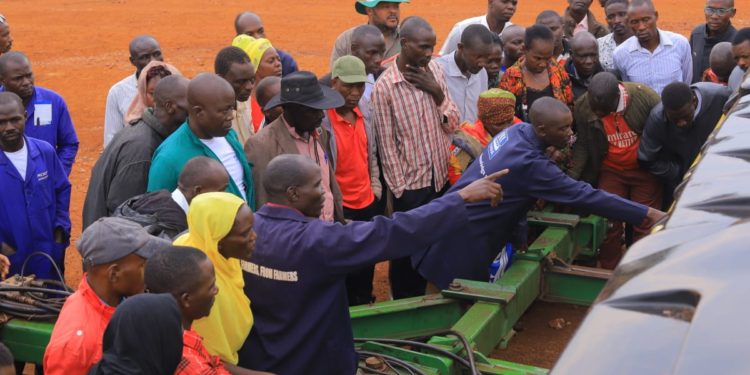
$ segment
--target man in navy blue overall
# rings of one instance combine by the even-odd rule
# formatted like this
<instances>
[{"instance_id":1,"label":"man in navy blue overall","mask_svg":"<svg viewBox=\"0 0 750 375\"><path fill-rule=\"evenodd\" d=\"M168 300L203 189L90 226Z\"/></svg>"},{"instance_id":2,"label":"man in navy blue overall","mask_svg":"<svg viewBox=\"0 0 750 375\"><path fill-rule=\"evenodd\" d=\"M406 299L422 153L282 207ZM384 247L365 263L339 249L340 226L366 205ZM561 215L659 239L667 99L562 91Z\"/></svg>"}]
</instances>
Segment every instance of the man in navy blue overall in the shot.
<instances>
[{"instance_id":1,"label":"man in navy blue overall","mask_svg":"<svg viewBox=\"0 0 750 375\"><path fill-rule=\"evenodd\" d=\"M503 247L510 240L513 228L538 199L573 206L598 215L635 224L647 223L652 224L664 216L663 212L648 207L593 188L587 183L574 180L566 175L544 153L548 146L563 148L574 140L572 129L572 114L566 105L553 98L542 98L533 103L530 113L532 124L524 123L513 126L497 135L489 144L477 160L466 170L461 178L448 192L453 192L461 189L476 180L500 170L509 169L509 175L503 179L504 200L502 205L495 208L483 202L468 204L469 220L463 227L452 228L453 234L440 239L426 251L412 256L412 263L421 275L441 289L447 288L449 283L455 278L489 280L489 266Z\"/></svg>"},{"instance_id":2,"label":"man in navy blue overall","mask_svg":"<svg viewBox=\"0 0 750 375\"><path fill-rule=\"evenodd\" d=\"M478 202L490 199L487 206L496 205L502 194L501 186L494 181L508 172L500 171L411 211L395 213L392 218L378 216L369 222L352 222L346 225L318 220L324 201L320 170L315 162L301 155L286 154L275 157L268 165L262 182L270 200L255 213L254 229L257 233L256 247L250 261L242 262L245 279L245 292L250 299L255 321L252 331L240 352L239 366L281 374L303 374L350 375L356 373L357 363L349 314L345 281L347 274L380 261L408 256L431 245L453 229L467 224L466 202Z\"/></svg>"}]
</instances>

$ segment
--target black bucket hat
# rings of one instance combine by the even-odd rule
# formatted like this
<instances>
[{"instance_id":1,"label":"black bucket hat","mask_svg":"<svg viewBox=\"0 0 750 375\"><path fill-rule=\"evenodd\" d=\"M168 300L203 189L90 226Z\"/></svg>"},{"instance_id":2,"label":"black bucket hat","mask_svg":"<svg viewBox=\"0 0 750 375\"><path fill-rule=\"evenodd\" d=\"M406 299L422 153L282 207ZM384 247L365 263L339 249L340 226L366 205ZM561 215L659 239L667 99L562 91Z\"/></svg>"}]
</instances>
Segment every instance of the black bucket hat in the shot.
<instances>
[{"instance_id":1,"label":"black bucket hat","mask_svg":"<svg viewBox=\"0 0 750 375\"><path fill-rule=\"evenodd\" d=\"M317 78L313 73L305 71L298 71L283 77L280 83L280 93L272 98L265 106L263 110L268 110L283 104L294 103L321 110L340 107L345 104L345 100L339 93L332 89L319 83Z\"/></svg>"}]
</instances>

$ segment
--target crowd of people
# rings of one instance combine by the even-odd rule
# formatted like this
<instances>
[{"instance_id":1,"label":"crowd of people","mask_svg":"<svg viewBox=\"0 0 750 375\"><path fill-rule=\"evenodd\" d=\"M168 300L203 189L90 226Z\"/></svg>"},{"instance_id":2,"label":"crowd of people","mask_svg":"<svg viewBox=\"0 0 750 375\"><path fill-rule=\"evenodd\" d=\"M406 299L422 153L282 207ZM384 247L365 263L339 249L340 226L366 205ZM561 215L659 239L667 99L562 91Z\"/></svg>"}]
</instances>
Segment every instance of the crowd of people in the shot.
<instances>
[{"instance_id":1,"label":"crowd of people","mask_svg":"<svg viewBox=\"0 0 750 375\"><path fill-rule=\"evenodd\" d=\"M235 36L215 55L214 70L188 78L170 63L154 37L140 34L128 44L134 72L112 86L106 99L102 153L93 167L82 213L83 232L76 246L84 267L83 279L62 308L44 357L45 374L299 374L304 373L353 374L358 370L347 306L372 303L374 264L389 259L389 282L393 299L419 296L461 278L488 281L490 264L510 245L522 249L528 240L526 213L530 208L553 204L558 209L608 217L612 222L599 252L598 267L613 269L629 244L646 235L670 205L677 187L742 84L750 63L750 28L735 30L731 21L737 11L732 0L706 0L705 21L687 37L658 28L659 13L651 0L600 0L607 23L600 23L591 11L592 0L568 0L564 12L542 11L531 26L512 23L518 0L487 0L487 14L456 22L436 54L436 33L424 17L400 17L401 0L359 0L353 7L367 22L342 32L332 45L330 72L320 77L299 68L293 54L272 44L259 15L244 11L235 18ZM0 179L0 237L3 272L35 274L38 278L55 279L70 241L70 175L80 142L63 97L36 85L30 59L12 48L9 21L0 15Z\"/></svg>"}]
</instances>

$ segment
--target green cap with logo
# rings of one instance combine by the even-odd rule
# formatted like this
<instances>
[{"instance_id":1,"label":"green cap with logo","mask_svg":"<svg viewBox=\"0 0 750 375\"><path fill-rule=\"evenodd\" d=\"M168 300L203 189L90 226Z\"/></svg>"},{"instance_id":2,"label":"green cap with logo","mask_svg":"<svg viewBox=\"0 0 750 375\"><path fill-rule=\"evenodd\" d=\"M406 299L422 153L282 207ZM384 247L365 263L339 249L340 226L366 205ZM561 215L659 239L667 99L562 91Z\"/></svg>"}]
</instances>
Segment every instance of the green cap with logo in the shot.
<instances>
[{"instance_id":1,"label":"green cap with logo","mask_svg":"<svg viewBox=\"0 0 750 375\"><path fill-rule=\"evenodd\" d=\"M346 83L373 83L368 80L364 62L360 59L351 55L346 55L341 57L340 57L334 62L331 74L331 78L337 78Z\"/></svg>"},{"instance_id":2,"label":"green cap with logo","mask_svg":"<svg viewBox=\"0 0 750 375\"><path fill-rule=\"evenodd\" d=\"M409 3L409 0L389 0L385 1L377 0L361 0L355 2L355 9L359 14L367 15L366 8L373 8L382 2L393 3Z\"/></svg>"}]
</instances>

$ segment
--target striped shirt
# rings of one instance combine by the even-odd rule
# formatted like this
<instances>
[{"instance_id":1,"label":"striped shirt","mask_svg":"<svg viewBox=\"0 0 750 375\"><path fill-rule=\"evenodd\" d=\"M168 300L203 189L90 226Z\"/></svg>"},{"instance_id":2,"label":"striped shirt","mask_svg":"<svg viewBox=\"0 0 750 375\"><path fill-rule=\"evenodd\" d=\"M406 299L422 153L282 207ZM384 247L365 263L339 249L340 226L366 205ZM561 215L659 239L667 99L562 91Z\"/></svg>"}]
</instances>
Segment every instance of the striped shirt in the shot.
<instances>
[{"instance_id":1,"label":"striped shirt","mask_svg":"<svg viewBox=\"0 0 750 375\"><path fill-rule=\"evenodd\" d=\"M104 148L111 141L115 134L125 127L124 117L137 93L137 81L135 74L131 74L114 85L110 89L106 100L104 128Z\"/></svg>"},{"instance_id":2,"label":"striped shirt","mask_svg":"<svg viewBox=\"0 0 750 375\"><path fill-rule=\"evenodd\" d=\"M431 60L429 67L435 79L441 88L445 98L439 107L430 94L418 89L406 80L398 69L398 64L392 64L377 80L373 89L371 107L373 124L376 131L385 180L395 197L399 199L405 190L415 190L431 186L433 179L436 191L440 190L447 182L447 167L450 155L451 136L459 124L459 110L450 98L441 65Z\"/></svg>"},{"instance_id":3,"label":"striped shirt","mask_svg":"<svg viewBox=\"0 0 750 375\"><path fill-rule=\"evenodd\" d=\"M660 94L664 87L673 82L678 81L690 84L692 79L692 58L690 46L687 39L683 36L669 31L658 30L660 41L653 53L641 46L636 36L632 36L615 49L614 56L615 68L621 73L622 81L628 81L646 84Z\"/></svg>"}]
</instances>

